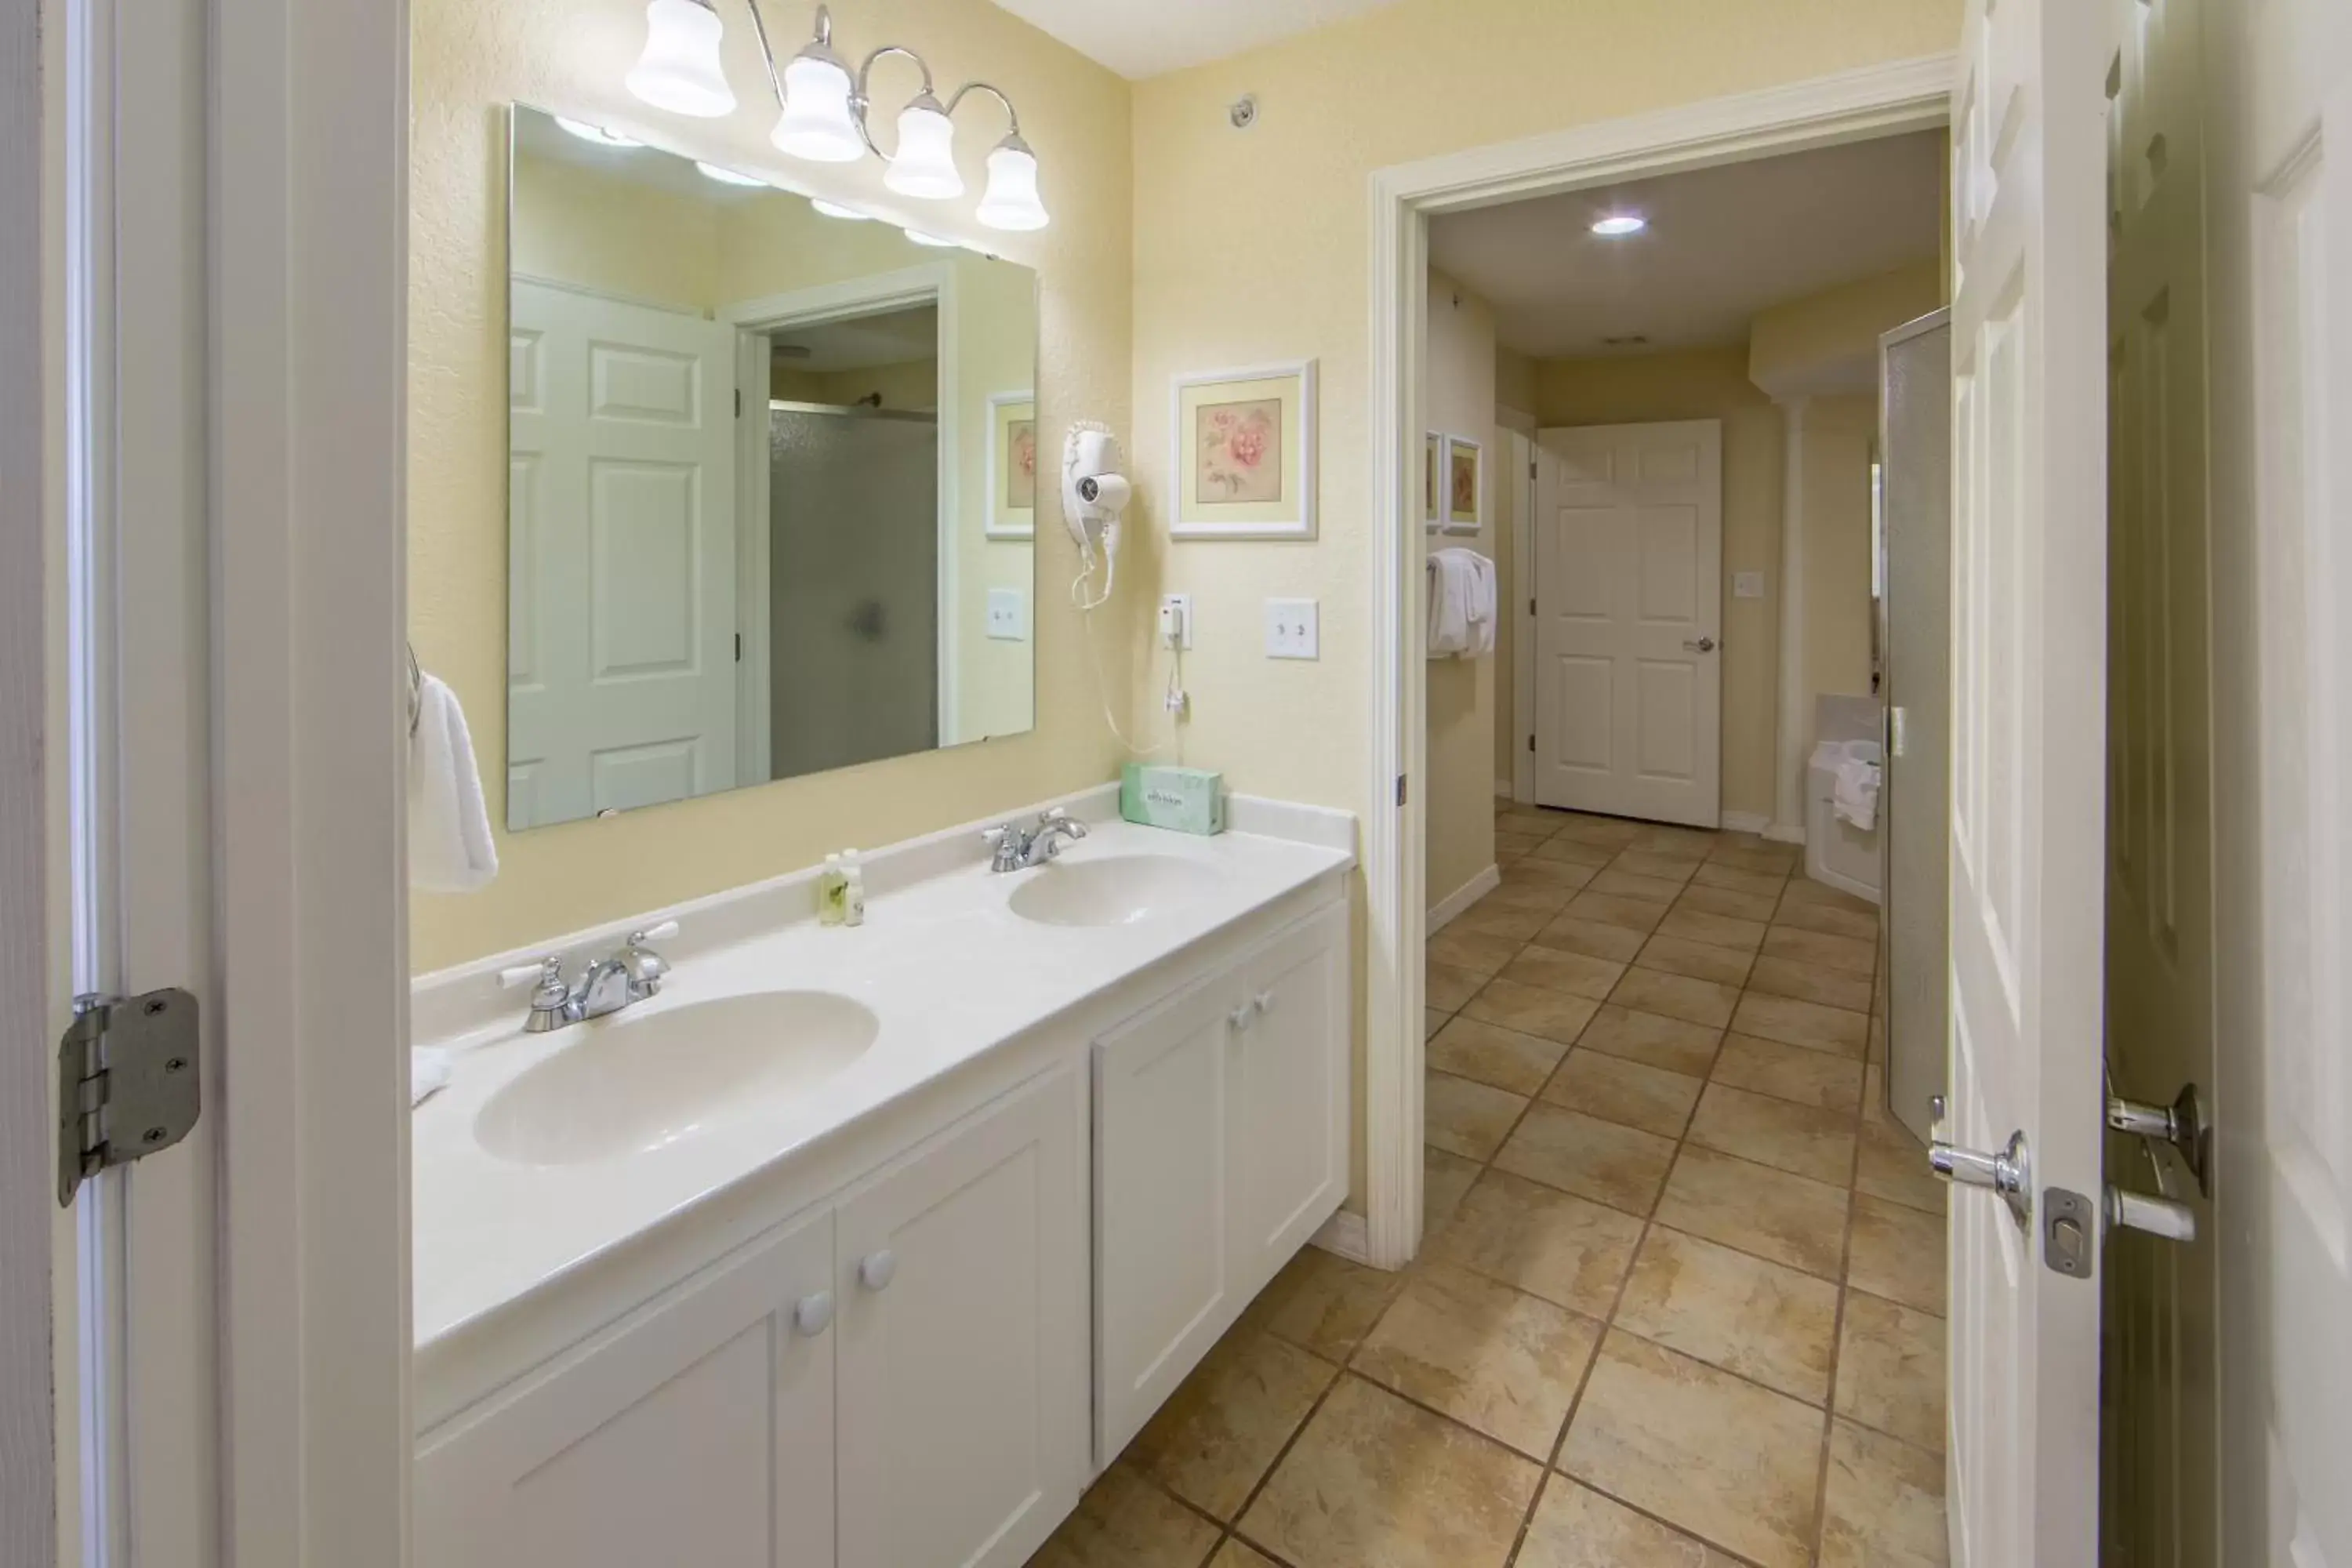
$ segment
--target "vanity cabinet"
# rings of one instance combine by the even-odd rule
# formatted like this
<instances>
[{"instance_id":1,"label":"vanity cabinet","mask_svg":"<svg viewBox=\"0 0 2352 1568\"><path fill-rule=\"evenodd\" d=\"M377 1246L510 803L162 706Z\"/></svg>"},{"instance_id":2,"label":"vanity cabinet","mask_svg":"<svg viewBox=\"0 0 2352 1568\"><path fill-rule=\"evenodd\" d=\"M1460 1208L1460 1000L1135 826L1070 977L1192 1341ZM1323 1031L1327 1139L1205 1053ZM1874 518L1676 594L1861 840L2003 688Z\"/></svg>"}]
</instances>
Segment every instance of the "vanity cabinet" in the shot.
<instances>
[{"instance_id":1,"label":"vanity cabinet","mask_svg":"<svg viewBox=\"0 0 2352 1568\"><path fill-rule=\"evenodd\" d=\"M1075 1504L1086 1480L1084 1100L1074 1069L1045 1074L902 1156L820 1208L719 1262L428 1436L416 1458L417 1563L438 1568L510 1568L520 1563L629 1568L689 1562L710 1568L1019 1568Z\"/></svg>"},{"instance_id":2,"label":"vanity cabinet","mask_svg":"<svg viewBox=\"0 0 2352 1568\"><path fill-rule=\"evenodd\" d=\"M1094 1043L1096 1112L1096 1466L1106 1468L1255 1297L1340 1205L1346 1194L1349 1025L1348 910L1342 902L1290 927L1251 953L1102 1036Z\"/></svg>"}]
</instances>

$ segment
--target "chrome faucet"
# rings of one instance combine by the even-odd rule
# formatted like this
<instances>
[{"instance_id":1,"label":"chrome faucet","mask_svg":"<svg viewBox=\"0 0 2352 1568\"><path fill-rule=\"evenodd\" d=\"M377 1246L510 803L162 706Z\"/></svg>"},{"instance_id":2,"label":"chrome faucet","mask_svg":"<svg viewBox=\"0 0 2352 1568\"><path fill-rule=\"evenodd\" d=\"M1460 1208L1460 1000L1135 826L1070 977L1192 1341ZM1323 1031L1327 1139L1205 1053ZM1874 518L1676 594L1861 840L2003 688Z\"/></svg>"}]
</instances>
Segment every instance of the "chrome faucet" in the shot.
<instances>
[{"instance_id":1,"label":"chrome faucet","mask_svg":"<svg viewBox=\"0 0 2352 1568\"><path fill-rule=\"evenodd\" d=\"M608 1016L657 994L670 964L646 942L676 933L677 923L670 921L654 928L631 932L625 943L612 954L589 965L575 984L566 984L561 954L542 959L524 1029L528 1033L550 1032L581 1021Z\"/></svg>"},{"instance_id":2,"label":"chrome faucet","mask_svg":"<svg viewBox=\"0 0 2352 1568\"><path fill-rule=\"evenodd\" d=\"M1085 824L1069 816L1064 809L1056 808L1041 814L1034 829L1024 829L1013 822L983 832L983 837L994 848L991 867L992 872L1003 873L1045 865L1056 858L1064 840L1078 840L1088 836Z\"/></svg>"}]
</instances>

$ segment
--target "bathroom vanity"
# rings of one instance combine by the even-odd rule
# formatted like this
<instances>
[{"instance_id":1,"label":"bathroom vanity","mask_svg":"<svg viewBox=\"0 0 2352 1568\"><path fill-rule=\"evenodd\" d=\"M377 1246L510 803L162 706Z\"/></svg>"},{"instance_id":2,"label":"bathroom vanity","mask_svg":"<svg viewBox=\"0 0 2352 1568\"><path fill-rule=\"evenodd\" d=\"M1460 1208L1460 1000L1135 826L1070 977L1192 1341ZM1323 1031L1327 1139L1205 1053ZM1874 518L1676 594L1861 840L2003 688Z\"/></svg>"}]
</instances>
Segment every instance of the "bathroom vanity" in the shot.
<instances>
[{"instance_id":1,"label":"bathroom vanity","mask_svg":"<svg viewBox=\"0 0 2352 1568\"><path fill-rule=\"evenodd\" d=\"M451 1085L415 1110L415 1561L440 1568L639 1568L656 1562L915 1568L1022 1564L1252 1298L1339 1207L1349 1182L1350 816L1237 797L1231 833L1202 839L1119 823L1109 788L1061 802L1091 830L1048 865L994 874L974 824L869 859L866 924L819 928L807 874L644 917L681 921L659 994L606 1018L526 1035L522 994L497 984L522 952L417 983L417 1039L456 1048ZM574 963L616 947L625 931L598 931L558 945Z\"/></svg>"}]
</instances>

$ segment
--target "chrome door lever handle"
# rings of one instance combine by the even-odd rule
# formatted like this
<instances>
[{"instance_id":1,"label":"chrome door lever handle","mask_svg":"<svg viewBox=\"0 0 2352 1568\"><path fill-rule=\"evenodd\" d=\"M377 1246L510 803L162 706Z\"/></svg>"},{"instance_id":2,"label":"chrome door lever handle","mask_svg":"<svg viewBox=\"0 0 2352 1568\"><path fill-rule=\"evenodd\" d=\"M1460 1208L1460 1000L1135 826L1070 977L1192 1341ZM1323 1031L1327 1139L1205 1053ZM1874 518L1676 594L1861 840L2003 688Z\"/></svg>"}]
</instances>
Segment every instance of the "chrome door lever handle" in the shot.
<instances>
[{"instance_id":1,"label":"chrome door lever handle","mask_svg":"<svg viewBox=\"0 0 2352 1568\"><path fill-rule=\"evenodd\" d=\"M2152 1106L2110 1094L2105 1107L2108 1128L2172 1147L2197 1183L2200 1194L2210 1194L2210 1129L2197 1084L2186 1085L2168 1107Z\"/></svg>"},{"instance_id":2,"label":"chrome door lever handle","mask_svg":"<svg viewBox=\"0 0 2352 1568\"><path fill-rule=\"evenodd\" d=\"M2030 1226L2033 1207L2030 1146L2022 1131L2013 1132L2003 1152L1990 1154L1962 1149L1939 1139L1929 1147L1928 1160L1936 1174L1957 1184L1990 1189L2002 1198L2020 1226Z\"/></svg>"},{"instance_id":3,"label":"chrome door lever handle","mask_svg":"<svg viewBox=\"0 0 2352 1568\"><path fill-rule=\"evenodd\" d=\"M1682 646L1688 651L1706 653L1714 651L1718 645L1716 639L1710 636L1703 636L1696 639L1684 639Z\"/></svg>"},{"instance_id":4,"label":"chrome door lever handle","mask_svg":"<svg viewBox=\"0 0 2352 1568\"><path fill-rule=\"evenodd\" d=\"M2196 1213L2186 1205L2166 1199L2151 1197L2109 1186L2105 1194L2105 1216L2109 1231L2119 1227L2141 1231L2168 1240L2184 1243L2195 1241L2198 1230Z\"/></svg>"}]
</instances>

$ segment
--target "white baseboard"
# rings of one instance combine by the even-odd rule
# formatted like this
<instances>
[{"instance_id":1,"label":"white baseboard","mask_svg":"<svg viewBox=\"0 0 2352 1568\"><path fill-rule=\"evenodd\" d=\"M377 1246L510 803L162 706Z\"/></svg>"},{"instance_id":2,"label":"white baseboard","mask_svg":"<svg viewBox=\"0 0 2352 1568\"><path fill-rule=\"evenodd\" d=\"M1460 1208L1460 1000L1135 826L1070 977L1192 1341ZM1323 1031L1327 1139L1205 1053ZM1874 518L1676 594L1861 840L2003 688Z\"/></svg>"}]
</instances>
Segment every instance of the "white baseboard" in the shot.
<instances>
[{"instance_id":1,"label":"white baseboard","mask_svg":"<svg viewBox=\"0 0 2352 1568\"><path fill-rule=\"evenodd\" d=\"M1769 825L1769 816L1760 813L1723 812L1720 816L1720 825L1723 831L1762 836L1767 832Z\"/></svg>"},{"instance_id":2,"label":"white baseboard","mask_svg":"<svg viewBox=\"0 0 2352 1568\"><path fill-rule=\"evenodd\" d=\"M1790 825L1770 824L1762 828L1762 835L1767 840L1802 846L1806 841L1806 834L1802 825Z\"/></svg>"},{"instance_id":3,"label":"white baseboard","mask_svg":"<svg viewBox=\"0 0 2352 1568\"><path fill-rule=\"evenodd\" d=\"M1310 1244L1344 1259L1360 1264L1369 1264L1369 1235L1366 1216L1342 1210L1335 1214L1310 1239Z\"/></svg>"},{"instance_id":4,"label":"white baseboard","mask_svg":"<svg viewBox=\"0 0 2352 1568\"><path fill-rule=\"evenodd\" d=\"M1433 935L1480 899L1500 885L1499 867L1490 865L1456 890L1428 909L1425 935Z\"/></svg>"},{"instance_id":5,"label":"white baseboard","mask_svg":"<svg viewBox=\"0 0 2352 1568\"><path fill-rule=\"evenodd\" d=\"M1507 778L1497 778L1495 782L1495 795L1500 799L1513 799L1514 788L1513 781Z\"/></svg>"}]
</instances>

